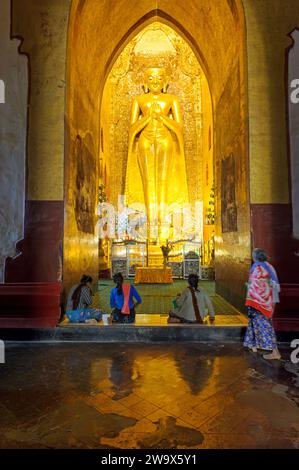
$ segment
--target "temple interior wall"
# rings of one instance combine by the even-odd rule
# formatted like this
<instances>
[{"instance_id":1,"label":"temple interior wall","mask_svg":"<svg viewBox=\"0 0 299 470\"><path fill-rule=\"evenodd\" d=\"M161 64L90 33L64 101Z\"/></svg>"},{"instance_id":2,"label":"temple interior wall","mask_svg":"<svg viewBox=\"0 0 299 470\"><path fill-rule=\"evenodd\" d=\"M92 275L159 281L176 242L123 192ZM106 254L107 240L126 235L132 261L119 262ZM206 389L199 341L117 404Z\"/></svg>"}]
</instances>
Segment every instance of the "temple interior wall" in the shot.
<instances>
[{"instance_id":1,"label":"temple interior wall","mask_svg":"<svg viewBox=\"0 0 299 470\"><path fill-rule=\"evenodd\" d=\"M12 0L12 35L24 38L20 51L28 55L30 66L30 106L28 116L29 121L28 132L28 177L27 200L60 201L64 199L64 182L63 178L64 166L64 121L65 99L66 65L66 49L68 18L68 10L70 6L70 0Z\"/></svg>"},{"instance_id":2,"label":"temple interior wall","mask_svg":"<svg viewBox=\"0 0 299 470\"><path fill-rule=\"evenodd\" d=\"M291 34L294 44L289 51L288 62L288 79L289 89L291 92L291 97L288 108L289 114L289 124L290 146L290 164L291 170L292 202L293 224L293 235L299 240L299 154L298 150L299 142L299 96L298 98L299 84L299 29L295 29ZM294 82L296 86L294 88Z\"/></svg>"},{"instance_id":3,"label":"temple interior wall","mask_svg":"<svg viewBox=\"0 0 299 470\"><path fill-rule=\"evenodd\" d=\"M9 282L52 281L61 279L64 206L64 129L67 32L70 0L12 0L11 5L11 35L22 39L20 53L27 55L29 64L29 96L27 138L25 224L23 240L19 243L17 249L19 256L14 260L9 260L6 265L5 280ZM14 95L21 101L22 97L21 86Z\"/></svg>"},{"instance_id":4,"label":"temple interior wall","mask_svg":"<svg viewBox=\"0 0 299 470\"><path fill-rule=\"evenodd\" d=\"M3 86L3 94L0 105L0 234L0 282L4 281L4 266L6 257L17 255L15 246L17 241L23 238L24 228L25 194L25 171L26 149L27 114L28 82L28 61L26 55L20 55L18 50L21 40L10 38L10 0L3 0L1 4L0 17L0 76Z\"/></svg>"},{"instance_id":5,"label":"temple interior wall","mask_svg":"<svg viewBox=\"0 0 299 470\"><path fill-rule=\"evenodd\" d=\"M289 33L299 24L299 9L297 0L289 0L285 6L278 0L265 0L259 1L243 0L246 18L247 38L248 72L249 137L250 161L250 198L252 204L289 203L287 140L287 128L286 107L287 103L286 92L286 50L292 43Z\"/></svg>"},{"instance_id":6,"label":"temple interior wall","mask_svg":"<svg viewBox=\"0 0 299 470\"><path fill-rule=\"evenodd\" d=\"M202 164L203 202L203 234L205 243L209 242L214 235L215 229L214 224L206 224L207 219L211 221L215 213L215 185L214 162L214 126L212 100L210 94L209 85L205 76L202 81L202 117L203 115L202 142L203 160ZM208 217L209 214L213 215L210 219Z\"/></svg>"},{"instance_id":7,"label":"temple interior wall","mask_svg":"<svg viewBox=\"0 0 299 470\"><path fill-rule=\"evenodd\" d=\"M297 0L290 0L284 6L280 0L268 0L256 1L244 0L247 32L248 82L249 128L251 235L253 246L262 246L270 255L272 263L276 266L281 282L299 282L298 259L295 254L299 247L298 241L292 237L292 220L291 195L289 167L289 140L287 106L289 93L287 87L287 51L293 42L289 35L299 24L299 9Z\"/></svg>"}]
</instances>

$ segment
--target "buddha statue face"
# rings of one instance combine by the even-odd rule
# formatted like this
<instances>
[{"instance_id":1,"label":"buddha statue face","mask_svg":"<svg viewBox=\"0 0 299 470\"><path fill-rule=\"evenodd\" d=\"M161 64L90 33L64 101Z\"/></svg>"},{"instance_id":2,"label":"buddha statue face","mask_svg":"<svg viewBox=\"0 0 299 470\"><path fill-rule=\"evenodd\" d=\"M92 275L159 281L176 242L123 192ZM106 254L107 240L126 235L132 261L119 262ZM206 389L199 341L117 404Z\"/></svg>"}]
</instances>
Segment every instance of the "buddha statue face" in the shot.
<instances>
[{"instance_id":1,"label":"buddha statue face","mask_svg":"<svg viewBox=\"0 0 299 470\"><path fill-rule=\"evenodd\" d=\"M166 90L166 73L165 69L161 68L151 68L146 71L146 89L150 92L154 94L167 91Z\"/></svg>"}]
</instances>

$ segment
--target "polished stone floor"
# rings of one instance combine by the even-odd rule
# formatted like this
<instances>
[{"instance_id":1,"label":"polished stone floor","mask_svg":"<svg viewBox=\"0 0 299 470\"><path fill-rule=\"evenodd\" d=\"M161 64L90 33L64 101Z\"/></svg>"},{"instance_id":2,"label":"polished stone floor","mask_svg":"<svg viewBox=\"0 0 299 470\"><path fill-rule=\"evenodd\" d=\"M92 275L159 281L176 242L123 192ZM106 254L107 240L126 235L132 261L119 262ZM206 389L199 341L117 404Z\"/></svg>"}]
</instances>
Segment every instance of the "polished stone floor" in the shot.
<instances>
[{"instance_id":1,"label":"polished stone floor","mask_svg":"<svg viewBox=\"0 0 299 470\"><path fill-rule=\"evenodd\" d=\"M282 349L283 361L267 363L261 356L243 350L240 344L223 345L207 344L164 344L157 345L76 343L68 344L7 344L5 365L0 364L0 448L210 448L299 448L299 366L289 362L289 349Z\"/></svg>"}]
</instances>

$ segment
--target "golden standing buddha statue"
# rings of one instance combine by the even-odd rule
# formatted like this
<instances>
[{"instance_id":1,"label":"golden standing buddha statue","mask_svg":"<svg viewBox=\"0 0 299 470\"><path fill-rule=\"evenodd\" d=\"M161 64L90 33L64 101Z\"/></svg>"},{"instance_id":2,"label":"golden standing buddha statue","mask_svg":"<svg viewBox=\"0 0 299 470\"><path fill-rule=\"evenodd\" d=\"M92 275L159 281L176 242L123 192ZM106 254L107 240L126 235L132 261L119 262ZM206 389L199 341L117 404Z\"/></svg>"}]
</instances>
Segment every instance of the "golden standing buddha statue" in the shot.
<instances>
[{"instance_id":1,"label":"golden standing buddha statue","mask_svg":"<svg viewBox=\"0 0 299 470\"><path fill-rule=\"evenodd\" d=\"M146 80L145 93L135 98L133 103L129 136L128 165L129 170L132 161L137 158L138 165L142 183L143 193L143 201L139 200L137 196L132 198L137 202L144 202L147 212L148 227L155 224L159 227L158 238L163 238L161 228L165 222L165 216L167 212L167 207L171 204L183 204L188 202L184 149L183 130L182 120L179 103L177 96L167 93L166 71L162 68L151 68L146 71ZM131 174L131 183L130 192L138 191L136 170L134 177L130 169L127 173L127 188L129 187L128 174ZM131 197L129 201L133 202Z\"/></svg>"}]
</instances>

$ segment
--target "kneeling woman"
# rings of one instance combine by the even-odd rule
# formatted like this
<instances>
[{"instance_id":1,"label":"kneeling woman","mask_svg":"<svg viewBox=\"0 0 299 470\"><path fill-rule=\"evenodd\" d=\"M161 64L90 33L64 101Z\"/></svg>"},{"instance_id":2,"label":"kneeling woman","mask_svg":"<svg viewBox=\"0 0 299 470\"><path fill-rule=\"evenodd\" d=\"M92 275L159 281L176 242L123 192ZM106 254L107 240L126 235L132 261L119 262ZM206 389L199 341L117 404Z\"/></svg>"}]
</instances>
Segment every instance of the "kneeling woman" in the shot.
<instances>
[{"instance_id":1,"label":"kneeling woman","mask_svg":"<svg viewBox=\"0 0 299 470\"><path fill-rule=\"evenodd\" d=\"M81 279L80 284L73 286L70 291L67 302L66 315L70 322L73 323L97 322L101 320L102 315L99 309L93 308L91 306L93 301L92 296L92 277L85 275Z\"/></svg>"},{"instance_id":2,"label":"kneeling woman","mask_svg":"<svg viewBox=\"0 0 299 470\"><path fill-rule=\"evenodd\" d=\"M133 285L127 284L123 284L124 279L121 273L116 273L113 277L116 287L111 290L110 299L110 305L113 309L113 321L121 323L133 323L135 320L135 308L142 302L141 298L139 294ZM137 300L135 303L133 299Z\"/></svg>"},{"instance_id":3,"label":"kneeling woman","mask_svg":"<svg viewBox=\"0 0 299 470\"><path fill-rule=\"evenodd\" d=\"M181 295L176 298L174 310L169 313L168 323L203 323L208 310L210 321L214 322L215 316L214 308L208 295L202 290L198 288L199 277L195 274L189 274L188 281L189 286L183 291Z\"/></svg>"}]
</instances>

